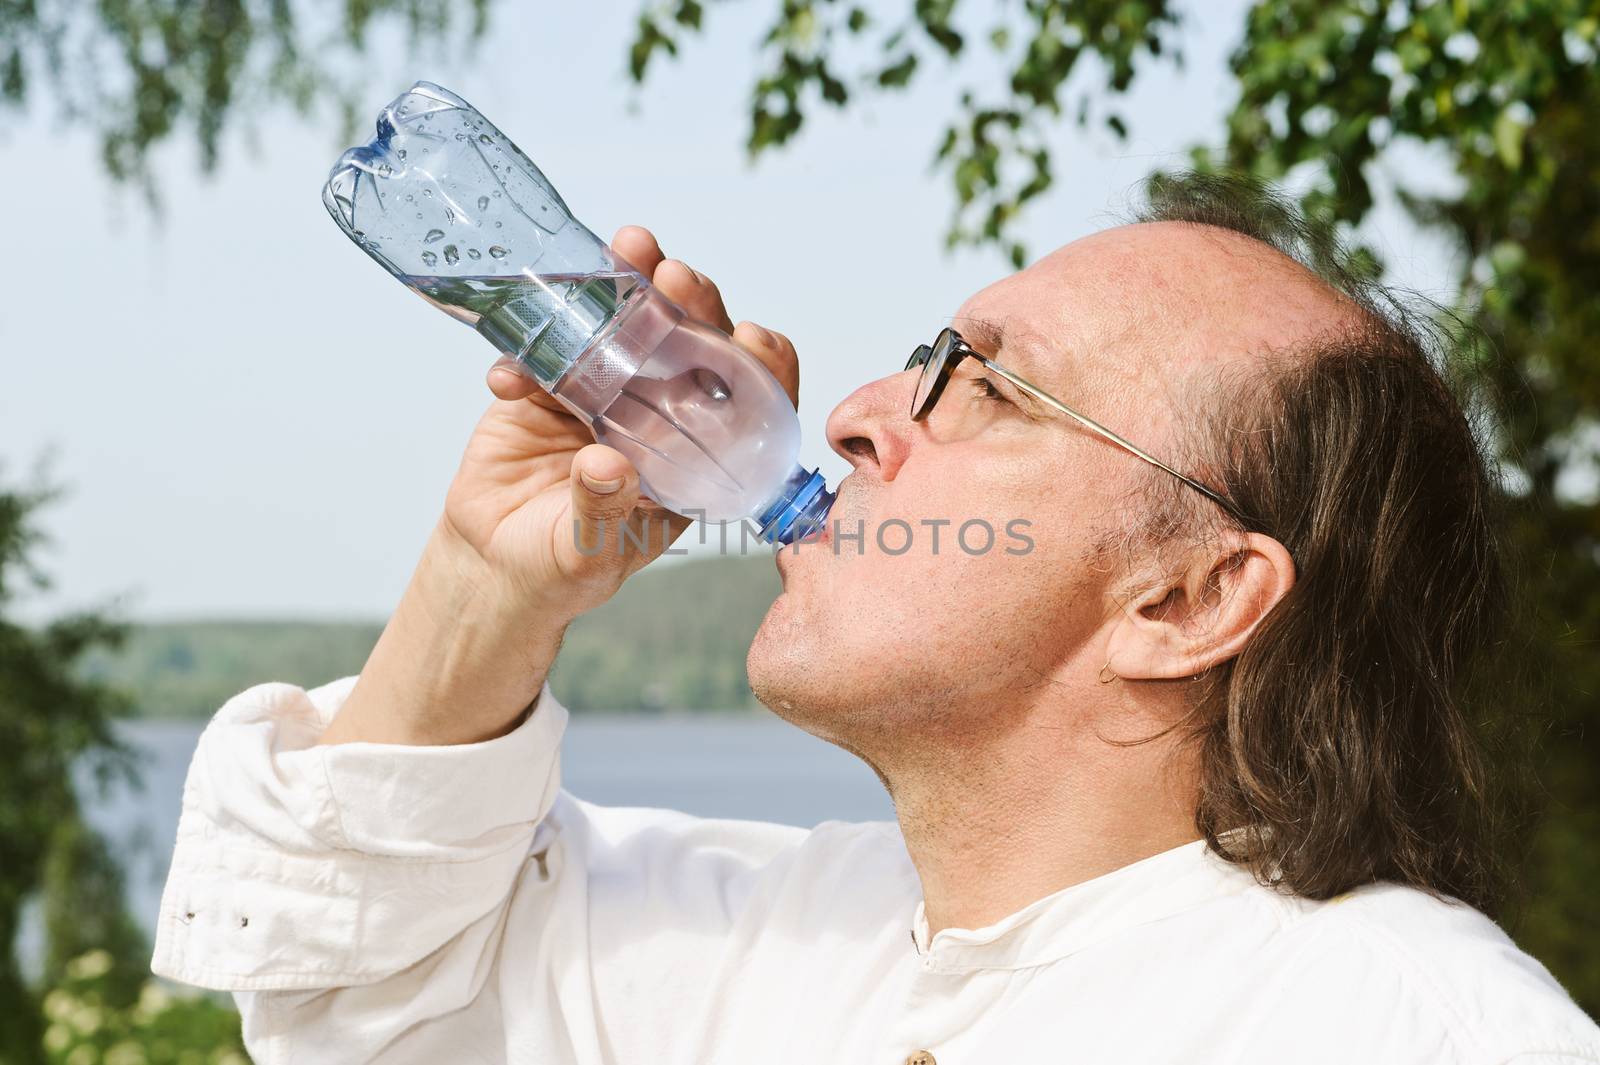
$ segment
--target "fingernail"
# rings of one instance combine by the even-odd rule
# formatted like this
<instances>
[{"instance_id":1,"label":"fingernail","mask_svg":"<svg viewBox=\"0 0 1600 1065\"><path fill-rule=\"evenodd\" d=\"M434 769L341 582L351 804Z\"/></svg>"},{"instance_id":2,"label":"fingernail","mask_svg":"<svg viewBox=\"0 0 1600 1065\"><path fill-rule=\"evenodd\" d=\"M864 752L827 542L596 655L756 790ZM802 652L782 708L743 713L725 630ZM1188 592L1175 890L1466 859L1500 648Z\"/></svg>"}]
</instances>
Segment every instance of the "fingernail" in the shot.
<instances>
[{"instance_id":1,"label":"fingernail","mask_svg":"<svg viewBox=\"0 0 1600 1065\"><path fill-rule=\"evenodd\" d=\"M700 274L686 264L684 264L686 269L693 281L697 284L702 283L702 278Z\"/></svg>"},{"instance_id":2,"label":"fingernail","mask_svg":"<svg viewBox=\"0 0 1600 1065\"><path fill-rule=\"evenodd\" d=\"M776 341L772 333L757 323L751 322L749 324L760 340L766 345L770 346L775 345Z\"/></svg>"},{"instance_id":3,"label":"fingernail","mask_svg":"<svg viewBox=\"0 0 1600 1065\"><path fill-rule=\"evenodd\" d=\"M624 484L624 478L620 477L607 480L599 480L592 477L585 471L580 473L580 477L585 487L590 491L596 494L603 495L614 493Z\"/></svg>"}]
</instances>

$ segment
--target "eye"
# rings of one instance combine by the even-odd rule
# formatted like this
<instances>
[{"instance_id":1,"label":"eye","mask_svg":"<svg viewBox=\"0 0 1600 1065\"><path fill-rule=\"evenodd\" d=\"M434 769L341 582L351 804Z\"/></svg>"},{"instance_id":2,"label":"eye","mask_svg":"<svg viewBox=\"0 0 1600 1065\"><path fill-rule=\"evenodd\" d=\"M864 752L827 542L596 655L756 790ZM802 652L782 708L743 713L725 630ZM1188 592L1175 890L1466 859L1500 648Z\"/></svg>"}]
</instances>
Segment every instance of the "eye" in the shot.
<instances>
[{"instance_id":1,"label":"eye","mask_svg":"<svg viewBox=\"0 0 1600 1065\"><path fill-rule=\"evenodd\" d=\"M1006 396L997 389L987 375L980 375L971 379L972 388L979 398L1006 403L1010 402Z\"/></svg>"}]
</instances>

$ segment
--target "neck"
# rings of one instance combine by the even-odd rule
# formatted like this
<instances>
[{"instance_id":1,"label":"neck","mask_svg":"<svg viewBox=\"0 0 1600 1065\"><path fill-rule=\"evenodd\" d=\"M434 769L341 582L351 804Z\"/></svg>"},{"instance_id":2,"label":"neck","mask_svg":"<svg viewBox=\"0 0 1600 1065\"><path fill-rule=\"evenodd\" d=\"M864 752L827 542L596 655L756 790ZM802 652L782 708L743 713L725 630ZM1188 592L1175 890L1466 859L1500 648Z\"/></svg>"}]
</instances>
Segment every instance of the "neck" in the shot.
<instances>
[{"instance_id":1,"label":"neck","mask_svg":"<svg viewBox=\"0 0 1600 1065\"><path fill-rule=\"evenodd\" d=\"M1115 743L1159 733L1163 715L1142 713L1125 701L1090 716L1058 705L1016 708L1011 714L957 715L967 720L1008 721L1013 724L985 737L941 737L936 750L899 751L893 765L880 768L890 788L907 848L922 883L929 935L950 927L974 929L992 924L1042 897L1200 837L1194 823L1196 792L1192 760L1174 734L1130 747Z\"/></svg>"}]
</instances>

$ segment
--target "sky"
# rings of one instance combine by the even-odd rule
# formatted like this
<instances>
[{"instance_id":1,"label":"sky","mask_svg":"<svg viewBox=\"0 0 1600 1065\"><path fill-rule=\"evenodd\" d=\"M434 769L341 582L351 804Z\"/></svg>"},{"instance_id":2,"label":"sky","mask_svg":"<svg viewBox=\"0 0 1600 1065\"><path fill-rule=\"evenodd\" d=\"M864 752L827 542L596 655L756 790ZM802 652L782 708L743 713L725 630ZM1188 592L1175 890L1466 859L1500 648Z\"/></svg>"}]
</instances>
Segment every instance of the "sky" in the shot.
<instances>
[{"instance_id":1,"label":"sky","mask_svg":"<svg viewBox=\"0 0 1600 1065\"><path fill-rule=\"evenodd\" d=\"M334 116L265 115L226 140L221 168L202 177L189 144L161 151L156 162L166 209L158 219L101 174L95 142L39 109L0 120L3 187L11 204L0 265L0 476L14 485L49 455L48 474L67 494L38 517L51 542L37 557L55 586L21 605L29 618L100 606L137 619L276 617L383 618L394 607L432 525L470 429L491 399L482 380L495 352L479 337L407 293L339 234L318 199L322 179L345 144ZM935 334L968 295L1011 271L999 250L944 251L952 194L946 174L930 169L932 150L964 82L982 69L926 67L908 94L872 97L843 113L815 108L790 147L750 164L743 149L746 99L770 2L709 6L707 34L655 70L642 92L628 83L623 64L636 6L629 0L589 4L496 4L488 42L452 60L386 48L372 60L370 116L417 77L439 82L469 99L542 167L577 216L604 239L628 222L652 227L666 251L716 280L735 320L747 318L789 334L801 356L802 459L836 483L848 464L827 450L822 430L829 409L861 383L898 369L913 345ZM1128 99L1129 141L1063 124L1054 136L1056 187L1027 211L1018 232L1035 256L1115 222L1146 172L1182 162L1190 144L1217 139L1233 95L1225 61L1242 25L1243 0L1189 4L1184 71L1152 65ZM1402 283L1436 294L1446 289L1452 263L1386 207L1368 230Z\"/></svg>"}]
</instances>

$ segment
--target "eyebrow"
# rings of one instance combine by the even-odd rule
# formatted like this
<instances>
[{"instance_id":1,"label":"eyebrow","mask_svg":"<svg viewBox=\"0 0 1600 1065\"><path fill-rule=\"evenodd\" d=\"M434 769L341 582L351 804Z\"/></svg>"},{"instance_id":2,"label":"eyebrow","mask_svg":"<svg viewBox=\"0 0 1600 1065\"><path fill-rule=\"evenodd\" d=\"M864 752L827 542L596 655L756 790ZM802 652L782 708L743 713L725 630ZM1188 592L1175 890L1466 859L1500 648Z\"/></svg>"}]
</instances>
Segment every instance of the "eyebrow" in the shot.
<instances>
[{"instance_id":1,"label":"eyebrow","mask_svg":"<svg viewBox=\"0 0 1600 1065\"><path fill-rule=\"evenodd\" d=\"M996 358L999 352L1006 344L1008 338L1003 324L991 319L975 317L959 317L952 320L952 324L959 323L958 330L971 346L991 358Z\"/></svg>"},{"instance_id":2,"label":"eyebrow","mask_svg":"<svg viewBox=\"0 0 1600 1065\"><path fill-rule=\"evenodd\" d=\"M1000 352L1010 344L1013 354L1017 353L1018 344L1001 323L992 319L962 316L953 321L962 323L957 327L962 336L974 350L1009 370L1027 376L1022 370L1013 369L1012 360L999 358ZM1045 413L1045 406L1033 397L999 376L987 375L1025 415L1036 420Z\"/></svg>"}]
</instances>

